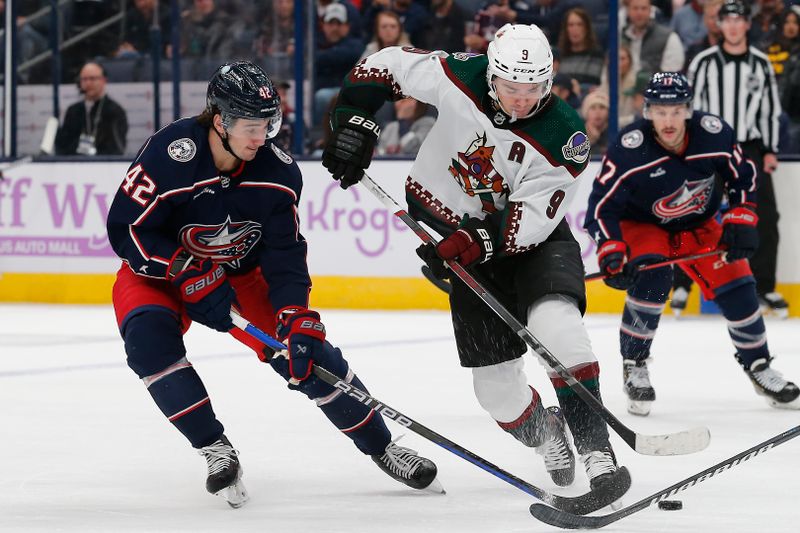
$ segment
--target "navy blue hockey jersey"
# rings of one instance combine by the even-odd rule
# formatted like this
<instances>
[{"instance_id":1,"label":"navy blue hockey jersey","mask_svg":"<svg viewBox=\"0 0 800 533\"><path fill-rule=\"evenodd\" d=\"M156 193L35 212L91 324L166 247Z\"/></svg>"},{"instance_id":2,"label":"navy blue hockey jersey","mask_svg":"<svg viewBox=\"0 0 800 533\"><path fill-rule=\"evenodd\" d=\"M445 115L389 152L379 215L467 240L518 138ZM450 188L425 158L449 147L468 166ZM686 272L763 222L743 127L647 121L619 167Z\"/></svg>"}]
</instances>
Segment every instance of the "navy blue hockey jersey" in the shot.
<instances>
[{"instance_id":1,"label":"navy blue hockey jersey","mask_svg":"<svg viewBox=\"0 0 800 533\"><path fill-rule=\"evenodd\" d=\"M109 240L114 250L137 275L166 279L170 260L182 246L195 256L210 258L219 263L231 274L247 272L259 266L268 285L271 304L275 310L291 305L307 306L310 283L306 260L307 245L299 231L297 209L302 187L300 170L292 158L269 142L259 150L255 158L228 174L221 174L215 166L208 141L208 130L200 125L195 118L185 118L163 128L148 139L131 165L112 203L107 222Z\"/></svg>"},{"instance_id":2,"label":"navy blue hockey jersey","mask_svg":"<svg viewBox=\"0 0 800 533\"><path fill-rule=\"evenodd\" d=\"M616 142L609 147L593 184L584 225L590 235L599 245L607 240L621 240L620 220L628 220L655 224L669 231L679 231L692 228L714 216L718 210L725 190L731 204L755 203L755 165L743 155L732 128L716 116L696 111L687 123L688 145L684 153L679 155L666 150L655 139L652 123L643 119L635 122L621 132Z\"/></svg>"}]
</instances>

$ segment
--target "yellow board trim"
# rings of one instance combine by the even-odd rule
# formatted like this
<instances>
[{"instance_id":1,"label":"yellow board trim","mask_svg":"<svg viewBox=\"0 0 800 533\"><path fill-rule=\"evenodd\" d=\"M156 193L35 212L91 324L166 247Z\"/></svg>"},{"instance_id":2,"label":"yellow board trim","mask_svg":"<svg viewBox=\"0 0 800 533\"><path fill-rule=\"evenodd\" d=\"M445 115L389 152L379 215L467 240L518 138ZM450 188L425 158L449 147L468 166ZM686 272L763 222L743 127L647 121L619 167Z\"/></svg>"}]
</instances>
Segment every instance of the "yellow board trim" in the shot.
<instances>
[{"instance_id":1,"label":"yellow board trim","mask_svg":"<svg viewBox=\"0 0 800 533\"><path fill-rule=\"evenodd\" d=\"M447 296L424 279L395 277L389 278L329 276L318 276L313 278L313 288L311 294L311 306L321 308L360 309L448 309ZM111 290L116 276L107 274L52 274L4 273L0 276L0 302L52 303L75 304L107 304L111 302ZM624 303L625 293L608 287L601 282L587 283L588 313L621 313ZM800 284L779 284L777 290L782 293L790 304L790 316L800 316ZM699 313L699 290L692 290L685 314L692 315ZM668 305L665 312L670 313Z\"/></svg>"}]
</instances>

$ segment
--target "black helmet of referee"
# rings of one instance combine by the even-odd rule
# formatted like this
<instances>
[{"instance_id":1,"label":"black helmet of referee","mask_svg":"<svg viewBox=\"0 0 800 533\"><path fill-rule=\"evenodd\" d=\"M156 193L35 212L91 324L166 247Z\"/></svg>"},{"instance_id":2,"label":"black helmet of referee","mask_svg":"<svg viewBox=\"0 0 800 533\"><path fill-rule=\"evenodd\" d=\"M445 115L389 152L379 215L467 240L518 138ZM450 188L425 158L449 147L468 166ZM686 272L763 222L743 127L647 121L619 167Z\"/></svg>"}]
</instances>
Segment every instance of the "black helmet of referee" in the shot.
<instances>
[{"instance_id":1,"label":"black helmet of referee","mask_svg":"<svg viewBox=\"0 0 800 533\"><path fill-rule=\"evenodd\" d=\"M731 15L742 17L749 20L751 13L749 3L747 3L742 0L725 0L718 11L717 19L721 20L725 17Z\"/></svg>"}]
</instances>

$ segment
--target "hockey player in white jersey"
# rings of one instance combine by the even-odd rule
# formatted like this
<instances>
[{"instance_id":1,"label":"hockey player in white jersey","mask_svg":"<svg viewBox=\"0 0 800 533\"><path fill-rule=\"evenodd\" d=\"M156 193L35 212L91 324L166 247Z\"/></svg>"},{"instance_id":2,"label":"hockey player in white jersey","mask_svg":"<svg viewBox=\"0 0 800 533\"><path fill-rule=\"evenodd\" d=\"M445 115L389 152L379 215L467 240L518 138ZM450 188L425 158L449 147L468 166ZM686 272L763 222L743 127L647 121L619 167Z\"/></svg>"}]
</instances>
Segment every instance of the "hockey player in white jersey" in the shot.
<instances>
[{"instance_id":1,"label":"hockey player in white jersey","mask_svg":"<svg viewBox=\"0 0 800 533\"><path fill-rule=\"evenodd\" d=\"M584 272L579 248L563 216L586 168L590 148L582 120L569 106L552 94L553 60L549 42L537 26L508 24L499 30L486 55L434 52L393 46L372 55L357 65L345 79L332 119L333 134L323 154L323 163L344 188L359 182L369 164L379 132L372 116L385 101L408 96L437 107L439 117L419 151L406 183L409 213L446 237L436 246L421 246L417 252L438 277L450 277L443 260L456 260L490 282L492 292L529 327L535 336L599 399L599 367L582 320L585 304ZM624 493L631 482L626 469L618 466L604 421L579 399L555 372L549 372L561 407L544 407L536 390L529 386L522 365L527 345L462 282L453 275L450 304L460 364L472 370L475 394L480 404L503 430L544 456L545 466L556 484L569 485L574 479L575 457L568 440L565 419L594 490Z\"/></svg>"}]
</instances>

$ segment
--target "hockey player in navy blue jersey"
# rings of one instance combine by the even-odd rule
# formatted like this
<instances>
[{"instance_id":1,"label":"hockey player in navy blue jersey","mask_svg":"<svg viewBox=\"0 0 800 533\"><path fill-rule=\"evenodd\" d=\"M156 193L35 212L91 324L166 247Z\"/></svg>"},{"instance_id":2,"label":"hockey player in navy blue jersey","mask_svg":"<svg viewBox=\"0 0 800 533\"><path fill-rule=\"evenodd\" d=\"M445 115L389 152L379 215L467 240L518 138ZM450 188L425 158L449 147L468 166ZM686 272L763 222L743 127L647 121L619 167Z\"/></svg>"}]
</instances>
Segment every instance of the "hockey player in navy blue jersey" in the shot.
<instances>
[{"instance_id":1,"label":"hockey player in navy blue jersey","mask_svg":"<svg viewBox=\"0 0 800 533\"><path fill-rule=\"evenodd\" d=\"M222 332L228 332L251 348L295 389L313 399L327 418L390 476L414 488L439 488L435 465L412 450L395 445L381 416L313 376L311 365L318 364L361 389L365 388L338 350L327 341L319 313L307 308L311 284L306 262L307 244L298 229L297 209L302 187L301 173L293 159L270 142L281 127L280 99L268 76L257 66L246 61L222 65L209 82L206 109L197 117L181 119L158 131L146 142L131 165L111 206L107 225L110 242L123 261L113 289L113 301L130 368L140 377L162 413L206 459L208 468L207 491L222 496L235 508L247 501L238 454L224 434L199 375L188 360L182 336L193 321ZM232 306L251 323L281 339L288 347L287 353L278 355L233 326L230 314Z\"/></svg>"},{"instance_id":2,"label":"hockey player in navy blue jersey","mask_svg":"<svg viewBox=\"0 0 800 533\"><path fill-rule=\"evenodd\" d=\"M647 359L672 282L673 268L667 267L638 272L639 265L718 249L725 254L680 262L678 266L698 284L705 298L716 302L723 313L736 351L735 356L757 391L775 408L800 409L800 389L770 366L772 361L753 279L747 260L758 247L755 174L753 163L744 157L731 127L715 115L691 110L692 90L682 73L655 73L645 91L645 117L624 129L604 157L589 200L585 228L598 244L598 263L608 285L627 292L620 333L625 391L629 399L629 413L647 415L656 396L648 376ZM731 207L721 216L721 225L716 219L724 193Z\"/></svg>"}]
</instances>

